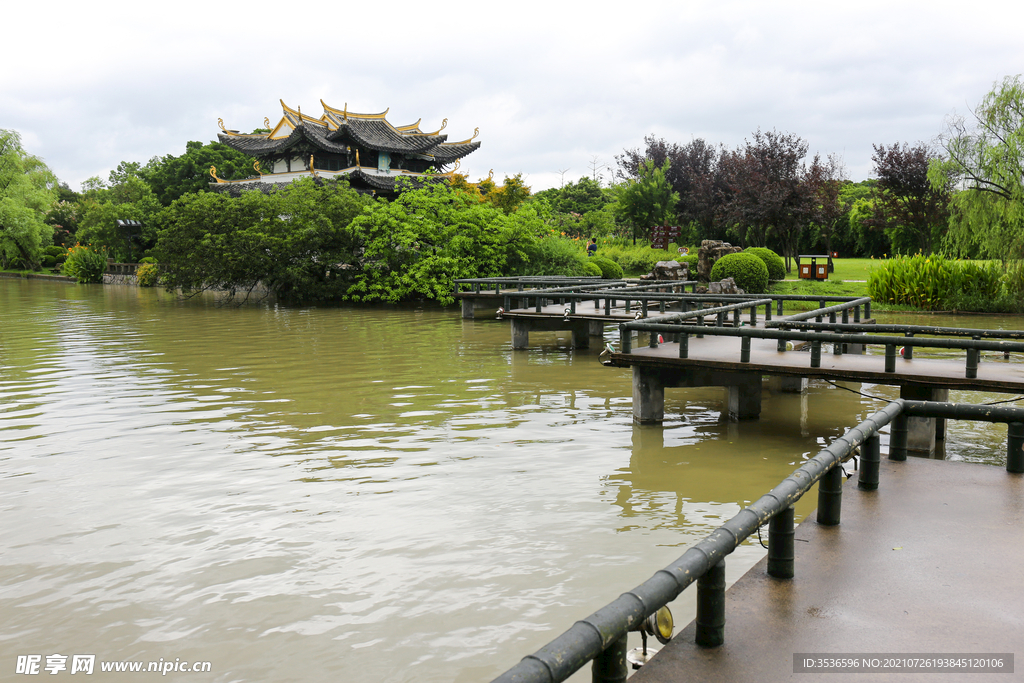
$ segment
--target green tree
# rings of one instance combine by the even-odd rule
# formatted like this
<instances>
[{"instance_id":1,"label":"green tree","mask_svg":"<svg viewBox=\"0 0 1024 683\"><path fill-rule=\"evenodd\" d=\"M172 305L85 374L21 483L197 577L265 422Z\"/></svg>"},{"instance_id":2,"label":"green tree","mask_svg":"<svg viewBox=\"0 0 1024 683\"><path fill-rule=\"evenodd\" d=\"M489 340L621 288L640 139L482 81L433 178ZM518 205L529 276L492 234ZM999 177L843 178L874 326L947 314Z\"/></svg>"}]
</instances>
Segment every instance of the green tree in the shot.
<instances>
[{"instance_id":1,"label":"green tree","mask_svg":"<svg viewBox=\"0 0 1024 683\"><path fill-rule=\"evenodd\" d=\"M160 203L167 206L186 193L206 191L211 181L210 169L215 166L218 177L225 179L242 179L256 175L253 158L220 143L212 142L205 145L196 141L191 141L186 144L185 154L177 157L170 155L153 158L138 172L150 185Z\"/></svg>"},{"instance_id":2,"label":"green tree","mask_svg":"<svg viewBox=\"0 0 1024 683\"><path fill-rule=\"evenodd\" d=\"M20 136L16 131L0 129L0 267L18 266L35 269L39 267L43 248L52 244L53 226L45 222L45 217L56 199L57 179L39 158L24 152Z\"/></svg>"},{"instance_id":3,"label":"green tree","mask_svg":"<svg viewBox=\"0 0 1024 683\"><path fill-rule=\"evenodd\" d=\"M530 195L530 187L526 186L522 178L522 173L510 177L506 176L502 186L493 188L486 194L485 199L507 214L513 213Z\"/></svg>"},{"instance_id":4,"label":"green tree","mask_svg":"<svg viewBox=\"0 0 1024 683\"><path fill-rule=\"evenodd\" d=\"M933 160L928 170L928 178L936 192L950 184L961 189L953 194L950 204L954 207L945 244L955 251L968 256L976 248L984 258L1024 259L1024 85L1021 75L1005 78L986 95L973 113L973 122L955 114L947 120L947 129L939 139L947 158Z\"/></svg>"},{"instance_id":5,"label":"green tree","mask_svg":"<svg viewBox=\"0 0 1024 683\"><path fill-rule=\"evenodd\" d=\"M105 249L110 256L119 262L135 262L156 242L158 214L162 208L147 183L139 175L122 175L123 180L112 186L98 191L94 196L81 200L76 241ZM117 220L130 220L142 222L141 230L118 227Z\"/></svg>"},{"instance_id":6,"label":"green tree","mask_svg":"<svg viewBox=\"0 0 1024 683\"><path fill-rule=\"evenodd\" d=\"M653 161L646 160L640 164L637 180L627 180L617 199L623 215L632 227L633 244L636 243L637 236L647 234L652 227L659 225L666 225L675 218L675 207L679 197L666 179L666 172L670 165L667 159L661 167L656 167Z\"/></svg>"},{"instance_id":7,"label":"green tree","mask_svg":"<svg viewBox=\"0 0 1024 683\"><path fill-rule=\"evenodd\" d=\"M342 296L351 284L356 245L347 228L352 219L366 208L370 199L350 189L346 180L334 179L321 183L307 177L269 194L250 189L236 198L220 193L189 193L174 201L160 216L161 228L156 252L163 269L162 283L169 289L180 289L193 294L206 290L224 291L232 298L245 300L268 292L290 301L336 300Z\"/></svg>"},{"instance_id":8,"label":"green tree","mask_svg":"<svg viewBox=\"0 0 1024 683\"><path fill-rule=\"evenodd\" d=\"M526 258L527 250L544 226L532 208L525 207L509 215L487 202L481 203L468 194L456 192L444 184L432 184L416 190L406 190L391 202L379 200L373 207L355 218L346 230L362 256L354 263L353 282L345 297L357 301L385 301L392 302L421 297L435 300L446 304L452 302L453 280L457 278L498 276L519 265Z\"/></svg>"}]
</instances>

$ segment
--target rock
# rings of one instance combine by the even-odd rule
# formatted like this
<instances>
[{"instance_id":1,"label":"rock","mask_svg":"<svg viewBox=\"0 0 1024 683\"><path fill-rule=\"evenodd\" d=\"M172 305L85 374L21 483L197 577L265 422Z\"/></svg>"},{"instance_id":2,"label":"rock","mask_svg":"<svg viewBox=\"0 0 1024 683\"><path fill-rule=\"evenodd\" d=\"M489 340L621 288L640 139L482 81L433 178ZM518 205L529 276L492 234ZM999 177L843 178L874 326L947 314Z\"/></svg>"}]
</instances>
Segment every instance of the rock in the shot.
<instances>
[{"instance_id":1,"label":"rock","mask_svg":"<svg viewBox=\"0 0 1024 683\"><path fill-rule=\"evenodd\" d=\"M710 274L715 262L724 255L728 254L741 252L743 248L732 246L731 244L718 240L703 240L698 251L698 256L697 273L700 280L707 281L710 279Z\"/></svg>"},{"instance_id":2,"label":"rock","mask_svg":"<svg viewBox=\"0 0 1024 683\"><path fill-rule=\"evenodd\" d=\"M689 279L689 267L687 263L681 264L673 259L669 261L659 261L654 267L651 274L655 280L671 280L684 281Z\"/></svg>"},{"instance_id":3,"label":"rock","mask_svg":"<svg viewBox=\"0 0 1024 683\"><path fill-rule=\"evenodd\" d=\"M708 288L709 293L716 294L745 294L746 292L741 288L737 287L732 277L728 277L718 282L709 283Z\"/></svg>"}]
</instances>

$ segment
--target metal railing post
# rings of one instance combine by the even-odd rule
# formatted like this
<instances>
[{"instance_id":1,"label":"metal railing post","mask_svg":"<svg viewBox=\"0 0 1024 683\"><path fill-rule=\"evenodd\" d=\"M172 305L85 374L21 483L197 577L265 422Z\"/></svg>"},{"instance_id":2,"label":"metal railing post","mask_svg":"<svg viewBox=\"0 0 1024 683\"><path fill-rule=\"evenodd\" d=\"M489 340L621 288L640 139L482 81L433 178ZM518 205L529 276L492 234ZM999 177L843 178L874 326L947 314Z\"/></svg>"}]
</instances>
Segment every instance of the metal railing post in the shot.
<instances>
[{"instance_id":1,"label":"metal railing post","mask_svg":"<svg viewBox=\"0 0 1024 683\"><path fill-rule=\"evenodd\" d=\"M975 348L968 348L966 356L966 366L965 377L972 379L977 378L978 362L978 350Z\"/></svg>"},{"instance_id":2,"label":"metal railing post","mask_svg":"<svg viewBox=\"0 0 1024 683\"><path fill-rule=\"evenodd\" d=\"M721 646L724 642L725 608L725 560L723 559L697 579L697 599L695 643L699 646L708 648Z\"/></svg>"},{"instance_id":3,"label":"metal railing post","mask_svg":"<svg viewBox=\"0 0 1024 683\"><path fill-rule=\"evenodd\" d=\"M858 484L858 489L869 491L877 490L879 483L880 457L880 439L876 432L867 438L861 447L861 453L860 472Z\"/></svg>"},{"instance_id":4,"label":"metal railing post","mask_svg":"<svg viewBox=\"0 0 1024 683\"><path fill-rule=\"evenodd\" d=\"M620 344L621 352L625 354L631 353L631 338L632 332L626 328L625 324L619 324L620 340Z\"/></svg>"},{"instance_id":5,"label":"metal railing post","mask_svg":"<svg viewBox=\"0 0 1024 683\"><path fill-rule=\"evenodd\" d=\"M741 339L741 354L740 363L750 363L751 343L751 337L747 336L743 336Z\"/></svg>"},{"instance_id":6,"label":"metal railing post","mask_svg":"<svg viewBox=\"0 0 1024 683\"><path fill-rule=\"evenodd\" d=\"M679 344L679 358L688 358L688 351L689 333L684 333L680 335Z\"/></svg>"},{"instance_id":7,"label":"metal railing post","mask_svg":"<svg viewBox=\"0 0 1024 683\"><path fill-rule=\"evenodd\" d=\"M592 667L592 683L624 683L627 679L629 673L626 656L628 647L628 638L626 634L614 641L593 660Z\"/></svg>"},{"instance_id":8,"label":"metal railing post","mask_svg":"<svg viewBox=\"0 0 1024 683\"><path fill-rule=\"evenodd\" d=\"M832 526L840 524L843 480L843 470L837 462L818 482L818 500L817 523L823 525Z\"/></svg>"},{"instance_id":9,"label":"metal railing post","mask_svg":"<svg viewBox=\"0 0 1024 683\"><path fill-rule=\"evenodd\" d=\"M821 341L816 339L811 343L810 362L810 366L813 368L819 368L821 364Z\"/></svg>"},{"instance_id":10,"label":"metal railing post","mask_svg":"<svg viewBox=\"0 0 1024 683\"><path fill-rule=\"evenodd\" d=\"M791 506L773 516L769 523L767 570L768 575L780 579L789 579L794 577L795 561L795 512Z\"/></svg>"},{"instance_id":11,"label":"metal railing post","mask_svg":"<svg viewBox=\"0 0 1024 683\"><path fill-rule=\"evenodd\" d=\"M1024 423L1016 422L1012 422L1008 424L1007 448L1007 457L1006 470L1010 473L1024 473Z\"/></svg>"},{"instance_id":12,"label":"metal railing post","mask_svg":"<svg viewBox=\"0 0 1024 683\"><path fill-rule=\"evenodd\" d=\"M905 461L907 457L907 445L909 428L908 423L908 417L902 412L894 418L891 425L888 459L895 461Z\"/></svg>"},{"instance_id":13,"label":"metal railing post","mask_svg":"<svg viewBox=\"0 0 1024 683\"><path fill-rule=\"evenodd\" d=\"M896 373L896 348L895 344L886 344L885 349L885 366L884 371L887 373Z\"/></svg>"},{"instance_id":14,"label":"metal railing post","mask_svg":"<svg viewBox=\"0 0 1024 683\"><path fill-rule=\"evenodd\" d=\"M910 361L913 357L913 346L909 345L904 346L903 358ZM913 338L914 334L911 332L904 334L908 339Z\"/></svg>"}]
</instances>

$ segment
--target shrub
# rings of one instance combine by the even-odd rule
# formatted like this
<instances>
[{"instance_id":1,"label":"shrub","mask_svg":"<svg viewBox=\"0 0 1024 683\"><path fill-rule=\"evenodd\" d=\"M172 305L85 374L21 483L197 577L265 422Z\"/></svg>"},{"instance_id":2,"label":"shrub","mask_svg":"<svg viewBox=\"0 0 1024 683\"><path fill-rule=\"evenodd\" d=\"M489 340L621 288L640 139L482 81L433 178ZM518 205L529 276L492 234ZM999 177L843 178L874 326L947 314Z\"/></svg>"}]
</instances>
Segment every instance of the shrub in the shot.
<instances>
[{"instance_id":1,"label":"shrub","mask_svg":"<svg viewBox=\"0 0 1024 683\"><path fill-rule=\"evenodd\" d=\"M102 281L102 276L106 269L107 259L104 253L90 247L78 245L69 249L62 270L65 275L76 278L79 283L97 283Z\"/></svg>"},{"instance_id":2,"label":"shrub","mask_svg":"<svg viewBox=\"0 0 1024 683\"><path fill-rule=\"evenodd\" d=\"M55 261L58 258L63 256L66 250L62 247L54 245L52 246L46 247L43 251L44 254L54 257Z\"/></svg>"},{"instance_id":3,"label":"shrub","mask_svg":"<svg viewBox=\"0 0 1024 683\"><path fill-rule=\"evenodd\" d=\"M597 265L593 263L588 260L583 266L583 276L600 277L602 276L601 269Z\"/></svg>"},{"instance_id":4,"label":"shrub","mask_svg":"<svg viewBox=\"0 0 1024 683\"><path fill-rule=\"evenodd\" d=\"M41 266L44 268L53 268L56 264L56 259L53 255L47 254L41 257Z\"/></svg>"},{"instance_id":5,"label":"shrub","mask_svg":"<svg viewBox=\"0 0 1024 683\"><path fill-rule=\"evenodd\" d=\"M748 247L745 252L753 254L762 260L765 264L768 270L769 280L777 281L784 280L786 275L785 267L783 259L774 251L763 247Z\"/></svg>"},{"instance_id":6,"label":"shrub","mask_svg":"<svg viewBox=\"0 0 1024 683\"><path fill-rule=\"evenodd\" d=\"M155 262L149 262L140 265L135 273L139 287L152 287L158 284L159 278L159 269Z\"/></svg>"},{"instance_id":7,"label":"shrub","mask_svg":"<svg viewBox=\"0 0 1024 683\"><path fill-rule=\"evenodd\" d=\"M589 262L597 267L602 278L607 279L621 279L623 276L623 269L619 264L606 257L600 256L594 256L589 259Z\"/></svg>"},{"instance_id":8,"label":"shrub","mask_svg":"<svg viewBox=\"0 0 1024 683\"><path fill-rule=\"evenodd\" d=\"M711 281L719 281L727 277L732 277L737 286L750 293L761 293L767 290L769 280L767 267L762 259L753 254L742 252L722 256L714 265L710 275Z\"/></svg>"},{"instance_id":9,"label":"shrub","mask_svg":"<svg viewBox=\"0 0 1024 683\"><path fill-rule=\"evenodd\" d=\"M562 238L558 236L549 236L525 247L524 251L527 258L517 267L512 267L513 275L555 275L578 276L584 275L585 265L588 260L575 241Z\"/></svg>"},{"instance_id":10,"label":"shrub","mask_svg":"<svg viewBox=\"0 0 1024 683\"><path fill-rule=\"evenodd\" d=\"M143 264L157 264L157 259L153 257L145 257L140 259L139 259L138 263Z\"/></svg>"},{"instance_id":11,"label":"shrub","mask_svg":"<svg viewBox=\"0 0 1024 683\"><path fill-rule=\"evenodd\" d=\"M946 259L940 255L925 256L919 253L913 256L895 256L882 263L880 267L872 270L868 278L868 290L871 297L876 301L889 304L907 305L926 310L939 310L950 294L960 289L958 285L959 273L954 270L954 262Z\"/></svg>"}]
</instances>

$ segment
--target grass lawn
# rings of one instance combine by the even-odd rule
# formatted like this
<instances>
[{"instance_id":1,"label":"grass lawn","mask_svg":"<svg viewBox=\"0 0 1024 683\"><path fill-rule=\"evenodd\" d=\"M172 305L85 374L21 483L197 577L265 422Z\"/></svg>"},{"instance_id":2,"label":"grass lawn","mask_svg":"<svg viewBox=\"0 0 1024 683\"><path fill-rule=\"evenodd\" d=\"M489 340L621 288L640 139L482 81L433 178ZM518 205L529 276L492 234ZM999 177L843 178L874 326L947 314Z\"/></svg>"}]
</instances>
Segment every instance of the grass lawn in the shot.
<instances>
[{"instance_id":1,"label":"grass lawn","mask_svg":"<svg viewBox=\"0 0 1024 683\"><path fill-rule=\"evenodd\" d=\"M867 281L869 272L872 268L881 264L881 260L866 258L838 258L833 260L834 272L829 274L829 280L839 280L843 281L854 280ZM786 280L798 280L798 269L793 258L791 272L787 273Z\"/></svg>"}]
</instances>

